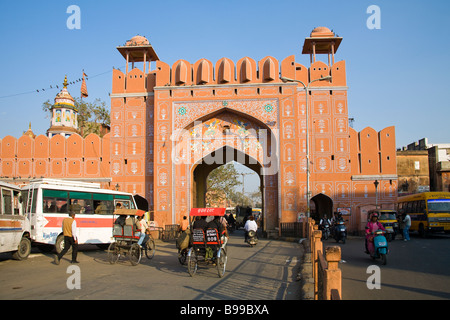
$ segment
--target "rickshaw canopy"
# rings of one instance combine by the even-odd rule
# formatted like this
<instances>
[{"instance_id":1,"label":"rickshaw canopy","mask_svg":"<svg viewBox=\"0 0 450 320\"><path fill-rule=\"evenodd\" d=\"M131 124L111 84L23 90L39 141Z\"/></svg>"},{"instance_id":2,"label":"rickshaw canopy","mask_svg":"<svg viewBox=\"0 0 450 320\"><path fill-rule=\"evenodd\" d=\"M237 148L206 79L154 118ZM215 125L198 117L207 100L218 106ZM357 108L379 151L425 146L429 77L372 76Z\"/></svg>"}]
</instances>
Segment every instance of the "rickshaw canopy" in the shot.
<instances>
[{"instance_id":1,"label":"rickshaw canopy","mask_svg":"<svg viewBox=\"0 0 450 320\"><path fill-rule=\"evenodd\" d=\"M192 208L190 212L190 216L224 216L226 211L226 208Z\"/></svg>"},{"instance_id":2,"label":"rickshaw canopy","mask_svg":"<svg viewBox=\"0 0 450 320\"><path fill-rule=\"evenodd\" d=\"M114 215L121 215L138 216L143 216L145 213L145 211L138 209L118 209L114 211Z\"/></svg>"}]
</instances>

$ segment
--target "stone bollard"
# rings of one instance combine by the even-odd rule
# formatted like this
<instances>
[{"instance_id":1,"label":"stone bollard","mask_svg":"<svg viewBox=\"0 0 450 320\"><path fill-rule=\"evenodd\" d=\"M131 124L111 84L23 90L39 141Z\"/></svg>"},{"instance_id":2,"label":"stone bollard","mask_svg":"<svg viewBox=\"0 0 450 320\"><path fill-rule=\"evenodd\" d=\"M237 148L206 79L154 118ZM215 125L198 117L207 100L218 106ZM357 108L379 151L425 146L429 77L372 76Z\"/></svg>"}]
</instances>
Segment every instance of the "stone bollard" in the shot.
<instances>
[{"instance_id":1,"label":"stone bollard","mask_svg":"<svg viewBox=\"0 0 450 320\"><path fill-rule=\"evenodd\" d=\"M312 259L313 261L313 274L315 286L315 297L317 300L318 286L318 269L319 265L318 256L318 251L324 252L323 251L323 245L321 240L322 236L322 231L318 230L314 230L313 237Z\"/></svg>"},{"instance_id":2,"label":"stone bollard","mask_svg":"<svg viewBox=\"0 0 450 320\"><path fill-rule=\"evenodd\" d=\"M343 295L342 294L342 274L338 264L341 259L341 247L337 246L326 247L325 253L325 257L328 266L326 271L325 271L324 296L326 300L331 300L331 290L335 289L339 292L339 296Z\"/></svg>"}]
</instances>

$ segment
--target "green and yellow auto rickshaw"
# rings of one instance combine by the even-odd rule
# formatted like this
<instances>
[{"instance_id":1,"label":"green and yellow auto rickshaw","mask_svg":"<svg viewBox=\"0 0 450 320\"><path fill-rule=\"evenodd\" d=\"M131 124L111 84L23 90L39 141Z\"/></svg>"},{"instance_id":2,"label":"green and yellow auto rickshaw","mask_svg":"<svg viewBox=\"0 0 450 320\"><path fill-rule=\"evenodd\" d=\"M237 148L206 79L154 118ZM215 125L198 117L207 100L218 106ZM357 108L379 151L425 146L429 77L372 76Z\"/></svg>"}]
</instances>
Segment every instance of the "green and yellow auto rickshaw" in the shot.
<instances>
[{"instance_id":1,"label":"green and yellow auto rickshaw","mask_svg":"<svg viewBox=\"0 0 450 320\"><path fill-rule=\"evenodd\" d=\"M399 229L399 225L397 219L397 213L395 210L387 209L376 209L372 210L369 210L368 215L368 220L369 222L373 213L378 213L378 221L382 224L386 231L386 235L385 235L387 240L390 241L394 240L396 235L397 234Z\"/></svg>"}]
</instances>

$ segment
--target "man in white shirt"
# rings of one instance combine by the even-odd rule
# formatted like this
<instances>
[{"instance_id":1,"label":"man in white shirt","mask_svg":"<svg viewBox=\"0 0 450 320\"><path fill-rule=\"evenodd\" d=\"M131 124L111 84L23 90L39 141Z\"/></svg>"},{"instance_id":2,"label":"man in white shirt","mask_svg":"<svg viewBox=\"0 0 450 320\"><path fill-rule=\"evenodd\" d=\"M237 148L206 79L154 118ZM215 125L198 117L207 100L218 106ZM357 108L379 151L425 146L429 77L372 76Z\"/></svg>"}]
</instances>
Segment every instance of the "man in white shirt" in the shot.
<instances>
[{"instance_id":1,"label":"man in white shirt","mask_svg":"<svg viewBox=\"0 0 450 320\"><path fill-rule=\"evenodd\" d=\"M247 241L248 237L248 232L250 231L254 231L256 232L258 228L257 224L254 220L254 218L251 214L246 222L244 227L245 231L245 241Z\"/></svg>"},{"instance_id":2,"label":"man in white shirt","mask_svg":"<svg viewBox=\"0 0 450 320\"><path fill-rule=\"evenodd\" d=\"M138 216L138 219L140 228L140 232L139 236L140 236L138 243L141 247L144 240L146 233L148 229L148 226L145 220L144 218L143 220L143 216Z\"/></svg>"},{"instance_id":3,"label":"man in white shirt","mask_svg":"<svg viewBox=\"0 0 450 320\"><path fill-rule=\"evenodd\" d=\"M77 258L78 244L77 231L77 227L75 219L75 212L71 211L69 214L70 217L64 219L62 224L62 228L64 236L64 248L59 254L55 256L55 261L54 259L55 264L59 265L62 257L67 253L72 245L72 259L71 263L78 263Z\"/></svg>"},{"instance_id":4,"label":"man in white shirt","mask_svg":"<svg viewBox=\"0 0 450 320\"><path fill-rule=\"evenodd\" d=\"M411 220L410 216L406 213L404 216L403 223L404 221L403 233L404 241L409 241L410 239L409 234L409 230L411 226Z\"/></svg>"}]
</instances>

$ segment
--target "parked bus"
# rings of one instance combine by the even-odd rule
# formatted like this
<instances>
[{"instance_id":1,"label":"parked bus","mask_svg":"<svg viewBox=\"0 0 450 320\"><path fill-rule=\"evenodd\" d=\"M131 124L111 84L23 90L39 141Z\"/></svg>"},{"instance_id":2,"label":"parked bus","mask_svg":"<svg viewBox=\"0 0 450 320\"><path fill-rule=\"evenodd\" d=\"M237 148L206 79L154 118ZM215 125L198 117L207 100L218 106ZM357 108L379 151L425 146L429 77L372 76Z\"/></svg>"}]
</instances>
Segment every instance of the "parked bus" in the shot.
<instances>
[{"instance_id":1,"label":"parked bus","mask_svg":"<svg viewBox=\"0 0 450 320\"><path fill-rule=\"evenodd\" d=\"M450 192L425 192L422 193L399 197L397 203L397 210L400 214L403 211L411 216L411 231L418 231L420 235L424 236L429 232L450 232Z\"/></svg>"},{"instance_id":2,"label":"parked bus","mask_svg":"<svg viewBox=\"0 0 450 320\"><path fill-rule=\"evenodd\" d=\"M100 184L83 182L52 179L37 179L31 181L29 185L22 188L22 192L24 212L30 216L31 228L31 240L43 250L56 248L57 253L62 251L64 244L64 237L62 231L62 222L68 215L69 211L74 211L77 224L79 244L95 244L101 247L106 247L111 241L114 220L113 213L117 204L121 204L123 209L136 209L136 204L132 194L113 190L101 189Z\"/></svg>"},{"instance_id":3,"label":"parked bus","mask_svg":"<svg viewBox=\"0 0 450 320\"><path fill-rule=\"evenodd\" d=\"M7 252L13 252L13 259L21 260L26 259L31 252L30 229L30 222L29 217L23 214L22 205L22 200L20 188L17 186L0 181L0 253Z\"/></svg>"}]
</instances>

